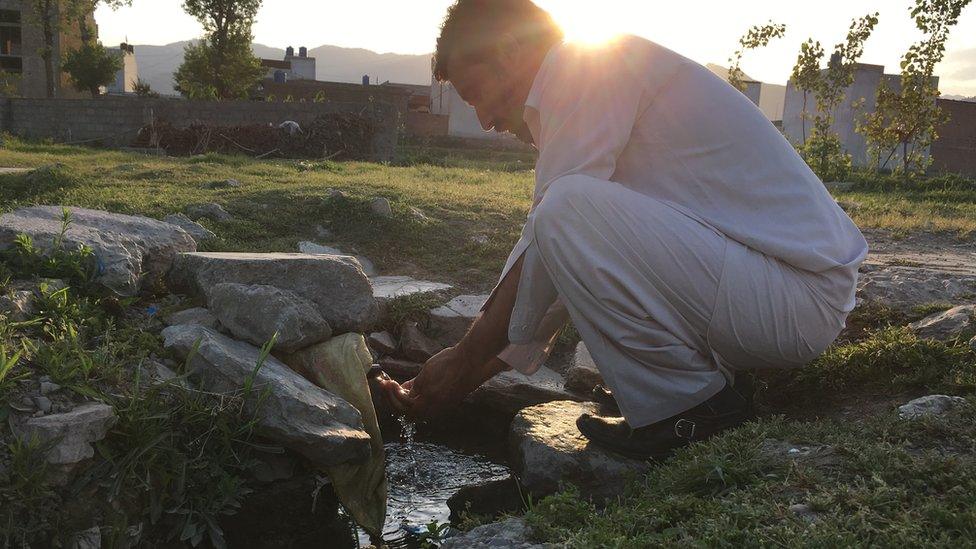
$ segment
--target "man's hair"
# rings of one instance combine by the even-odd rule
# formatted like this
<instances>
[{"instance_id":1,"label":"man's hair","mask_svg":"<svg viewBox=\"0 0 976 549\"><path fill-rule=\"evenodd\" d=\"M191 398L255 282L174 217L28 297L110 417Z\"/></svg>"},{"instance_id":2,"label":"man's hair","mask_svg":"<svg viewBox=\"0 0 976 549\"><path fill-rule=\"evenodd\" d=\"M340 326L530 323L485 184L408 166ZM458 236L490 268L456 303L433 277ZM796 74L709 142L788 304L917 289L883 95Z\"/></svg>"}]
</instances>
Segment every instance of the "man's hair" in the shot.
<instances>
[{"instance_id":1,"label":"man's hair","mask_svg":"<svg viewBox=\"0 0 976 549\"><path fill-rule=\"evenodd\" d=\"M562 39L562 32L549 13L537 6L531 0L457 0L448 10L437 42L433 72L438 81L449 81L448 64L452 58L461 58L475 62L483 59L494 50L499 36L506 33L511 35L522 45L536 45L542 43L555 43Z\"/></svg>"}]
</instances>

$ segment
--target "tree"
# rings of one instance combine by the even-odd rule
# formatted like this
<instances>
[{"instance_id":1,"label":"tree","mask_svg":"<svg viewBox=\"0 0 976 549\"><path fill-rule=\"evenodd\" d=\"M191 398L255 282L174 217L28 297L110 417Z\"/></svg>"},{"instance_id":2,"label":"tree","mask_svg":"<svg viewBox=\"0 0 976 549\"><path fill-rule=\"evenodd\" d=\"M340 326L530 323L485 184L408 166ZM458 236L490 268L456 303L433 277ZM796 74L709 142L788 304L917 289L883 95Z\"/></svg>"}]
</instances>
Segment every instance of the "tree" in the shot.
<instances>
[{"instance_id":1,"label":"tree","mask_svg":"<svg viewBox=\"0 0 976 549\"><path fill-rule=\"evenodd\" d=\"M134 86L134 92L137 96L141 97L156 98L160 97L159 93L153 90L150 83L142 78L138 78Z\"/></svg>"},{"instance_id":2,"label":"tree","mask_svg":"<svg viewBox=\"0 0 976 549\"><path fill-rule=\"evenodd\" d=\"M93 98L100 96L100 87L112 83L115 79L116 73L122 68L123 62L122 58L108 51L97 41L84 44L77 49L68 52L62 64L62 70L69 74L77 90L90 92Z\"/></svg>"},{"instance_id":3,"label":"tree","mask_svg":"<svg viewBox=\"0 0 976 549\"><path fill-rule=\"evenodd\" d=\"M866 137L876 167L885 170L897 153L901 153L901 164L898 169L907 177L924 172L931 163L927 150L938 137L937 129L949 119L938 105L937 100L940 94L934 75L936 65L942 61L951 29L957 24L962 11L972 0L916 0L910 13L917 26L925 35L923 39L909 47L901 62L900 89L894 90L884 81L878 90L876 110L867 115L857 129Z\"/></svg>"},{"instance_id":4,"label":"tree","mask_svg":"<svg viewBox=\"0 0 976 549\"><path fill-rule=\"evenodd\" d=\"M185 11L196 18L202 24L205 34L204 39L186 47L184 63L174 75L178 90L185 95L196 97L213 97L218 99L247 97L264 72L259 61L251 51L251 29L262 0L184 0L183 6Z\"/></svg>"},{"instance_id":5,"label":"tree","mask_svg":"<svg viewBox=\"0 0 976 549\"><path fill-rule=\"evenodd\" d=\"M815 41L811 38L806 42L802 43L800 53L792 72L790 80L795 88L802 93L802 108L800 113L801 121L801 146L806 144L807 138L806 122L811 118L808 109L809 96L815 92L821 77L821 69L820 65L824 55L824 49L819 41Z\"/></svg>"},{"instance_id":6,"label":"tree","mask_svg":"<svg viewBox=\"0 0 976 549\"><path fill-rule=\"evenodd\" d=\"M740 67L742 59L746 51L766 47L771 40L783 37L786 31L786 26L782 24L776 24L771 21L767 24L753 26L739 41L739 47L729 60L730 64L728 75L728 82L741 91L745 91L746 87L742 79L744 74Z\"/></svg>"}]
</instances>

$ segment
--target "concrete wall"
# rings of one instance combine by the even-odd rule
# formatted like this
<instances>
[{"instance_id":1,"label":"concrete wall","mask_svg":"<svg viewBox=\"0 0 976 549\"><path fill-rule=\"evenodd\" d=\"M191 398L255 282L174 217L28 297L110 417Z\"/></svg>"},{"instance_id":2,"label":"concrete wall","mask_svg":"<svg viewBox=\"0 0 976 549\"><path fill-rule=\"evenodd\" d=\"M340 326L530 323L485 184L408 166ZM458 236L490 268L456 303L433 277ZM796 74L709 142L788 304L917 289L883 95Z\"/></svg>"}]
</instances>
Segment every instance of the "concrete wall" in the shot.
<instances>
[{"instance_id":1,"label":"concrete wall","mask_svg":"<svg viewBox=\"0 0 976 549\"><path fill-rule=\"evenodd\" d=\"M449 116L449 136L479 139L504 139L505 136L494 131L485 132L478 119L475 109L464 101L450 83L441 83L434 80L431 87L431 113Z\"/></svg>"},{"instance_id":2,"label":"concrete wall","mask_svg":"<svg viewBox=\"0 0 976 549\"><path fill-rule=\"evenodd\" d=\"M976 102L971 102L940 99L938 104L949 117L949 121L939 129L939 139L930 147L933 161L932 170L940 172L960 173L972 177L976 177Z\"/></svg>"},{"instance_id":3,"label":"concrete wall","mask_svg":"<svg viewBox=\"0 0 976 549\"><path fill-rule=\"evenodd\" d=\"M0 130L33 139L49 138L59 142L85 142L110 146L128 146L135 138L140 128L150 124L153 120L183 127L196 123L220 126L234 126L260 124L279 124L286 120L293 120L301 124L307 123L320 115L338 112L362 113L373 118L379 129L374 138L372 156L377 161L393 160L399 136L400 115L393 106L381 103L370 105L334 102L312 103L277 103L250 101L195 101L174 99L104 96L97 99L80 100L8 99L0 101Z\"/></svg>"},{"instance_id":4,"label":"concrete wall","mask_svg":"<svg viewBox=\"0 0 976 549\"><path fill-rule=\"evenodd\" d=\"M440 115L421 112L408 112L406 115L406 131L407 135L417 137L426 137L447 136L449 129L449 117L445 115Z\"/></svg>"},{"instance_id":5,"label":"concrete wall","mask_svg":"<svg viewBox=\"0 0 976 549\"><path fill-rule=\"evenodd\" d=\"M261 82L260 96L266 98L272 95L275 102L281 102L290 96L292 101L313 101L321 94L328 101L368 104L379 102L392 104L402 116L408 111L409 91L391 86L365 86L358 84L295 79L284 83L276 83L271 80L265 80Z\"/></svg>"}]
</instances>

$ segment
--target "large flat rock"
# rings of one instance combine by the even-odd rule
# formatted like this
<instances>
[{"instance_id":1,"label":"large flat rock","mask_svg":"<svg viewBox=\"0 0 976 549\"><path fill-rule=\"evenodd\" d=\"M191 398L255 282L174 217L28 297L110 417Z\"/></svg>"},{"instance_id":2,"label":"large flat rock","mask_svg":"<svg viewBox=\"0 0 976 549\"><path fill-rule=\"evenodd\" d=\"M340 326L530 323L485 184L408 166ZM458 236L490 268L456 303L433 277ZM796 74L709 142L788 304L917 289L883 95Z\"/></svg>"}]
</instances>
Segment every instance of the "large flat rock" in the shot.
<instances>
[{"instance_id":1,"label":"large flat rock","mask_svg":"<svg viewBox=\"0 0 976 549\"><path fill-rule=\"evenodd\" d=\"M257 428L261 434L301 454L318 466L327 467L350 462L362 462L370 457L370 436L364 429L360 412L347 402L306 380L273 357L268 356L254 378L252 396L246 400L246 409L257 412ZM260 360L260 350L249 344L231 339L199 324L167 327L163 332L165 347L184 359L193 352L189 364L191 376L208 390L218 393L232 393L240 391ZM258 397L266 391L268 396L256 407Z\"/></svg>"},{"instance_id":2,"label":"large flat rock","mask_svg":"<svg viewBox=\"0 0 976 549\"><path fill-rule=\"evenodd\" d=\"M444 305L430 310L430 322L435 334L436 339L444 346L453 346L461 340L480 313L482 307L489 297L488 295L462 295L453 299Z\"/></svg>"},{"instance_id":3,"label":"large flat rock","mask_svg":"<svg viewBox=\"0 0 976 549\"><path fill-rule=\"evenodd\" d=\"M331 327L334 333L365 332L376 323L378 311L370 283L355 260L347 256L339 256L281 253L187 253L179 256L171 273L171 281L179 288L207 297L211 288L221 283L234 283L246 285L266 285L293 292L314 304L317 311Z\"/></svg>"},{"instance_id":4,"label":"large flat rock","mask_svg":"<svg viewBox=\"0 0 976 549\"><path fill-rule=\"evenodd\" d=\"M575 401L583 399L566 390L563 376L547 367L543 366L535 374L528 376L514 370L502 372L488 381L466 398L465 403L488 414L498 414L506 420L525 408L554 401Z\"/></svg>"},{"instance_id":5,"label":"large flat rock","mask_svg":"<svg viewBox=\"0 0 976 549\"><path fill-rule=\"evenodd\" d=\"M263 345L276 336L275 350L292 353L315 344L328 340L332 333L331 328L318 312L314 304L293 292L266 285L246 285L231 283L220 283L209 290L209 308L216 316L222 326L237 338L259 346Z\"/></svg>"},{"instance_id":6,"label":"large flat rock","mask_svg":"<svg viewBox=\"0 0 976 549\"><path fill-rule=\"evenodd\" d=\"M857 286L857 299L859 304L865 302L879 302L893 307L906 309L918 305L936 302L947 302L959 304L973 302L976 295L976 276L909 267L893 266L877 267L870 264L862 267Z\"/></svg>"},{"instance_id":7,"label":"large flat rock","mask_svg":"<svg viewBox=\"0 0 976 549\"><path fill-rule=\"evenodd\" d=\"M650 465L646 462L627 458L591 444L577 429L576 420L583 413L596 414L596 404L561 401L544 404L524 409L516 416L511 425L508 444L511 464L526 489L539 497L558 491L561 484L572 484L578 487L582 496L600 501L611 499L622 494L629 481L647 471Z\"/></svg>"},{"instance_id":8,"label":"large flat rock","mask_svg":"<svg viewBox=\"0 0 976 549\"><path fill-rule=\"evenodd\" d=\"M440 545L441 549L543 549L556 546L549 544L538 544L531 541L532 530L523 518L510 518L504 521L486 524L475 528L463 534L449 538Z\"/></svg>"},{"instance_id":9,"label":"large flat rock","mask_svg":"<svg viewBox=\"0 0 976 549\"><path fill-rule=\"evenodd\" d=\"M174 225L145 217L125 215L80 208L69 208L71 221L61 243L67 249L76 249L80 246L90 247L94 253L98 271L97 281L121 295L132 296L165 275L179 254L196 251L196 243L186 231ZM36 206L16 210L0 216L0 250L10 246L19 233L29 235L37 247L48 251L56 244L62 229L62 206Z\"/></svg>"},{"instance_id":10,"label":"large flat rock","mask_svg":"<svg viewBox=\"0 0 976 549\"><path fill-rule=\"evenodd\" d=\"M407 276L378 276L370 279L375 299L381 302L389 301L396 298L427 294L442 291L450 290L452 286L447 284L435 282L417 280Z\"/></svg>"},{"instance_id":11,"label":"large flat rock","mask_svg":"<svg viewBox=\"0 0 976 549\"><path fill-rule=\"evenodd\" d=\"M929 316L911 324L910 327L919 337L944 341L948 341L965 336L972 337L976 324L973 319L976 315L976 305L963 305L938 313Z\"/></svg>"},{"instance_id":12,"label":"large flat rock","mask_svg":"<svg viewBox=\"0 0 976 549\"><path fill-rule=\"evenodd\" d=\"M93 457L94 451L92 444L104 438L117 419L112 407L102 403L88 403L80 406L68 412L27 419L24 423L14 425L14 429L20 437L30 440L35 438L39 443L48 443L52 445L46 455L47 463L62 465L70 465Z\"/></svg>"},{"instance_id":13,"label":"large flat rock","mask_svg":"<svg viewBox=\"0 0 976 549\"><path fill-rule=\"evenodd\" d=\"M595 363L584 342L580 341L577 345L570 366L567 370L565 376L566 380L565 387L566 389L580 394L587 395L591 394L594 386L605 383Z\"/></svg>"}]
</instances>

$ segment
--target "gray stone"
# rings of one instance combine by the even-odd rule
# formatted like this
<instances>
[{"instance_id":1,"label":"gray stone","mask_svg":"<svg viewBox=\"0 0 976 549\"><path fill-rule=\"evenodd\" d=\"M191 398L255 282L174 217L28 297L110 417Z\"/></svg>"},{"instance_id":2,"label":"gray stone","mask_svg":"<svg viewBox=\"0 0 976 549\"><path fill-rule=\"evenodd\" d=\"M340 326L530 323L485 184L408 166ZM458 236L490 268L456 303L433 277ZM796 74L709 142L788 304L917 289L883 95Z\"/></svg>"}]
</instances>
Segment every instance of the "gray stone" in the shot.
<instances>
[{"instance_id":1,"label":"gray stone","mask_svg":"<svg viewBox=\"0 0 976 549\"><path fill-rule=\"evenodd\" d=\"M437 339L442 345L453 346L459 342L467 332L471 325L480 313L482 307L489 297L488 295L463 295L454 298L444 305L430 310L430 322Z\"/></svg>"},{"instance_id":2,"label":"gray stone","mask_svg":"<svg viewBox=\"0 0 976 549\"><path fill-rule=\"evenodd\" d=\"M510 518L504 521L479 526L463 534L448 538L440 545L441 549L494 549L498 548L511 549L542 549L555 546L548 544L537 544L531 541L531 530L527 523L522 518Z\"/></svg>"},{"instance_id":3,"label":"gray stone","mask_svg":"<svg viewBox=\"0 0 976 549\"><path fill-rule=\"evenodd\" d=\"M976 315L976 305L965 305L952 308L946 311L934 314L911 324L910 327L918 337L946 341L952 340L964 334L971 335L975 327L974 322L974 315Z\"/></svg>"},{"instance_id":4,"label":"gray stone","mask_svg":"<svg viewBox=\"0 0 976 549\"><path fill-rule=\"evenodd\" d=\"M512 422L509 437L510 461L523 486L534 495L541 496L556 492L564 482L576 485L583 497L601 501L614 498L622 494L629 481L647 472L650 465L646 462L623 457L592 444L576 428L576 419L583 413L596 414L595 404L562 401L538 405L522 410Z\"/></svg>"},{"instance_id":5,"label":"gray stone","mask_svg":"<svg viewBox=\"0 0 976 549\"><path fill-rule=\"evenodd\" d=\"M392 217L392 207L390 202L387 198L381 197L372 199L369 203L370 210L376 215L387 218Z\"/></svg>"},{"instance_id":6,"label":"gray stone","mask_svg":"<svg viewBox=\"0 0 976 549\"><path fill-rule=\"evenodd\" d=\"M397 298L427 294L449 290L453 287L447 284L427 281L422 281L406 276L378 276L370 279L375 299L382 302Z\"/></svg>"},{"instance_id":7,"label":"gray stone","mask_svg":"<svg viewBox=\"0 0 976 549\"><path fill-rule=\"evenodd\" d=\"M297 452L321 467L366 460L370 454L370 436L363 428L361 415L352 405L306 380L273 357L267 357L255 377L254 372L260 358L260 350L246 343L233 340L211 329L196 325L169 327L162 332L165 347L184 359L196 348L188 364L190 373L205 389L218 393L237 393L253 375L252 396L245 401L245 410L256 415L257 429L259 433L280 444ZM255 409L259 394L264 398Z\"/></svg>"},{"instance_id":8,"label":"gray stone","mask_svg":"<svg viewBox=\"0 0 976 549\"><path fill-rule=\"evenodd\" d=\"M966 404L966 399L958 396L936 395L930 395L915 399L903 405L898 408L899 416L903 419L916 419L929 416L939 416L954 408Z\"/></svg>"},{"instance_id":9,"label":"gray stone","mask_svg":"<svg viewBox=\"0 0 976 549\"><path fill-rule=\"evenodd\" d=\"M317 238L329 240L334 238L334 233L329 229L320 225L315 228Z\"/></svg>"},{"instance_id":10,"label":"gray stone","mask_svg":"<svg viewBox=\"0 0 976 549\"><path fill-rule=\"evenodd\" d=\"M167 315L163 320L167 326L194 324L216 329L219 323L215 315L207 309L202 307L196 307L192 308L186 309Z\"/></svg>"},{"instance_id":11,"label":"gray stone","mask_svg":"<svg viewBox=\"0 0 976 549\"><path fill-rule=\"evenodd\" d=\"M353 331L363 333L374 325L378 315L377 304L368 280L364 275L358 263L347 257L337 256L297 254L208 253L193 253L180 255L171 273L171 279L175 286L184 288L199 295L208 295L209 290L221 282L251 285L268 285L294 292L314 304L316 309L336 334Z\"/></svg>"},{"instance_id":12,"label":"gray stone","mask_svg":"<svg viewBox=\"0 0 976 549\"><path fill-rule=\"evenodd\" d=\"M183 213L174 213L166 216L163 221L179 227L185 231L198 243L217 238L214 233L202 225L192 220Z\"/></svg>"},{"instance_id":13,"label":"gray stone","mask_svg":"<svg viewBox=\"0 0 976 549\"><path fill-rule=\"evenodd\" d=\"M258 482L268 483L288 479L292 477L298 467L298 461L287 453L275 453L255 452L253 456L256 462L251 469L251 473Z\"/></svg>"},{"instance_id":14,"label":"gray stone","mask_svg":"<svg viewBox=\"0 0 976 549\"><path fill-rule=\"evenodd\" d=\"M583 394L590 394L595 386L604 383L603 379L584 342L580 341L577 346L569 368L567 369L565 377L566 378L565 387L568 390Z\"/></svg>"},{"instance_id":15,"label":"gray stone","mask_svg":"<svg viewBox=\"0 0 976 549\"><path fill-rule=\"evenodd\" d=\"M92 248L100 269L96 280L117 293L128 296L134 295L167 273L178 253L195 251L196 245L192 237L179 227L153 219L78 208L69 208L72 219L62 242L66 248L73 249L83 245ZM0 216L0 249L9 247L18 234L28 234L40 249L50 250L62 229L62 208L55 206L37 206L17 210Z\"/></svg>"},{"instance_id":16,"label":"gray stone","mask_svg":"<svg viewBox=\"0 0 976 549\"><path fill-rule=\"evenodd\" d=\"M488 244L490 240L487 235L473 235L469 240L474 244L480 246L484 246Z\"/></svg>"},{"instance_id":17,"label":"gray stone","mask_svg":"<svg viewBox=\"0 0 976 549\"><path fill-rule=\"evenodd\" d=\"M819 519L819 514L810 505L799 503L797 504L790 505L789 510L791 512L799 518L810 522L814 522Z\"/></svg>"},{"instance_id":18,"label":"gray stone","mask_svg":"<svg viewBox=\"0 0 976 549\"><path fill-rule=\"evenodd\" d=\"M233 216L223 208L220 204L214 203L201 203L187 206L184 210L187 216L194 220L202 218L206 218L216 222L224 222L232 220Z\"/></svg>"},{"instance_id":19,"label":"gray stone","mask_svg":"<svg viewBox=\"0 0 976 549\"><path fill-rule=\"evenodd\" d=\"M34 396L34 402L35 406L42 412L46 414L52 411L53 404L51 400L45 396Z\"/></svg>"},{"instance_id":20,"label":"gray stone","mask_svg":"<svg viewBox=\"0 0 976 549\"><path fill-rule=\"evenodd\" d=\"M209 290L209 306L222 326L237 338L259 346L265 345L277 333L275 349L287 353L291 353L329 339L332 334L331 328L316 309L315 305L294 292L266 285L246 285L231 283L220 283Z\"/></svg>"},{"instance_id":21,"label":"gray stone","mask_svg":"<svg viewBox=\"0 0 976 549\"><path fill-rule=\"evenodd\" d=\"M897 308L907 308L928 303L939 302L965 303L972 301L972 297L976 292L976 277L927 270L909 267L893 266L874 268L869 266L859 275L857 295L858 304L866 302L879 302Z\"/></svg>"},{"instance_id":22,"label":"gray stone","mask_svg":"<svg viewBox=\"0 0 976 549\"><path fill-rule=\"evenodd\" d=\"M404 360L395 359L388 357L380 360L379 365L384 372L397 381L403 382L415 378L419 373L423 365L418 363Z\"/></svg>"},{"instance_id":23,"label":"gray stone","mask_svg":"<svg viewBox=\"0 0 976 549\"><path fill-rule=\"evenodd\" d=\"M581 397L568 392L564 387L565 383L563 376L547 367L543 366L530 377L514 370L505 371L490 379L465 399L467 404L488 413L498 414L507 419L525 408L555 401L582 401Z\"/></svg>"},{"instance_id":24,"label":"gray stone","mask_svg":"<svg viewBox=\"0 0 976 549\"><path fill-rule=\"evenodd\" d=\"M6 316L11 320L15 322L20 322L28 320L34 313L34 302L35 296L34 292L27 290L15 290L6 295L0 296L0 313Z\"/></svg>"},{"instance_id":25,"label":"gray stone","mask_svg":"<svg viewBox=\"0 0 976 549\"><path fill-rule=\"evenodd\" d=\"M421 331L416 323L408 322L401 325L400 336L400 344L401 354L408 360L415 362L424 363L434 355L441 351L444 347L429 338Z\"/></svg>"},{"instance_id":26,"label":"gray stone","mask_svg":"<svg viewBox=\"0 0 976 549\"><path fill-rule=\"evenodd\" d=\"M41 381L40 384L40 391L42 395L46 395L54 393L60 390L61 386L55 383L48 381Z\"/></svg>"},{"instance_id":27,"label":"gray stone","mask_svg":"<svg viewBox=\"0 0 976 549\"><path fill-rule=\"evenodd\" d=\"M364 256L355 255L346 253L337 248L330 246L322 245L309 241L301 241L298 245L298 252L305 254L313 254L336 255L354 257L360 264L364 273L369 277L375 276L377 273L375 266L369 259Z\"/></svg>"},{"instance_id":28,"label":"gray stone","mask_svg":"<svg viewBox=\"0 0 976 549\"><path fill-rule=\"evenodd\" d=\"M100 403L90 403L78 407L68 412L29 419L23 423L14 425L14 430L22 437L36 437L39 442L51 442L55 444L46 456L47 463L64 465L76 463L92 457L94 453L92 443L103 439L117 419L111 406Z\"/></svg>"},{"instance_id":29,"label":"gray stone","mask_svg":"<svg viewBox=\"0 0 976 549\"><path fill-rule=\"evenodd\" d=\"M465 515L494 517L504 513L516 513L522 509L524 502L520 488L516 479L511 476L500 479L487 481L462 487L448 499L447 504L451 512L450 519L452 523L459 523Z\"/></svg>"},{"instance_id":30,"label":"gray stone","mask_svg":"<svg viewBox=\"0 0 976 549\"><path fill-rule=\"evenodd\" d=\"M397 348L397 344L393 337L389 332L384 331L382 332L375 332L370 334L367 339L367 342L370 348L381 355L390 355L396 352Z\"/></svg>"}]
</instances>

